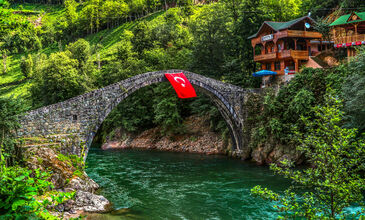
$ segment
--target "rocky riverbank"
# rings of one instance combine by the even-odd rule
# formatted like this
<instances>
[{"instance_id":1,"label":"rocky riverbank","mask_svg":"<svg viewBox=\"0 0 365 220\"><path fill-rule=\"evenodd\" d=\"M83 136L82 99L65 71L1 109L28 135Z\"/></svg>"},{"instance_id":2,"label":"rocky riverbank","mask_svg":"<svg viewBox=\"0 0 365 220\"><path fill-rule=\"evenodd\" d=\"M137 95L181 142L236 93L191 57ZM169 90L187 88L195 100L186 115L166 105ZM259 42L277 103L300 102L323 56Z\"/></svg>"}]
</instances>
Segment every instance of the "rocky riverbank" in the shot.
<instances>
[{"instance_id":1,"label":"rocky riverbank","mask_svg":"<svg viewBox=\"0 0 365 220\"><path fill-rule=\"evenodd\" d=\"M39 169L43 171L47 170L52 172L52 174L49 180L52 182L55 188L54 190L66 192L75 192L74 199L65 202L54 207L57 212L52 213L64 219L74 218L80 216L81 214L85 215L88 213L98 213L110 211L111 205L107 199L100 195L95 194L99 187L99 185L86 175L87 174L77 166L75 166L74 158L70 158L64 155L57 153L57 151L48 147L40 147L38 148L30 148L25 151L26 165L27 166L32 169Z\"/></svg>"},{"instance_id":2,"label":"rocky riverbank","mask_svg":"<svg viewBox=\"0 0 365 220\"><path fill-rule=\"evenodd\" d=\"M154 149L163 151L184 152L207 154L226 154L233 157L237 157L246 160L250 160L260 165L275 163L284 159L289 159L296 162L296 164L301 164L303 161L303 155L295 150L295 147L274 144L274 141L269 141L260 145L252 148L248 142L247 148L243 151L231 151L230 141L224 141L221 135L212 131L211 130L207 118L195 115L187 118L183 124L183 126L186 132L182 134L166 136L161 135L158 127L150 129L138 134L128 134L119 129L114 130L115 137L111 138L102 145L103 150L132 148L147 149Z\"/></svg>"},{"instance_id":3,"label":"rocky riverbank","mask_svg":"<svg viewBox=\"0 0 365 220\"><path fill-rule=\"evenodd\" d=\"M225 154L227 150L221 135L211 131L209 125L205 117L189 116L182 125L185 131L183 134L178 134L165 136L160 134L160 128L158 127L147 130L139 134L127 134L119 129L115 130L115 136L102 145L102 149L106 150L111 149L124 149L129 148L152 149L160 150L164 151L183 152L210 154Z\"/></svg>"}]
</instances>

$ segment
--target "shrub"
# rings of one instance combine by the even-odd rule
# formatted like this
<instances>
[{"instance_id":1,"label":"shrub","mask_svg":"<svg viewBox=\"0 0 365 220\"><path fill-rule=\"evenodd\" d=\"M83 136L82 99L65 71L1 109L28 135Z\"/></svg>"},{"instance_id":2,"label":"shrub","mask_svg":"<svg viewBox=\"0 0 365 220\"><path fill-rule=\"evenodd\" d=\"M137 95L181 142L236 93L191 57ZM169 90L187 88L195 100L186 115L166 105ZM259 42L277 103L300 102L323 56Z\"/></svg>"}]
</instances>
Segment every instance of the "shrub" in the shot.
<instances>
[{"instance_id":1,"label":"shrub","mask_svg":"<svg viewBox=\"0 0 365 220\"><path fill-rule=\"evenodd\" d=\"M57 191L51 192L48 191L53 188L52 182L46 181L50 174L36 170L33 171L19 166L6 167L4 163L0 161L0 219L28 219L32 218L51 219L56 219L56 217L52 216L47 209L63 202L66 200L71 199L73 195L71 193L55 192Z\"/></svg>"}]
</instances>

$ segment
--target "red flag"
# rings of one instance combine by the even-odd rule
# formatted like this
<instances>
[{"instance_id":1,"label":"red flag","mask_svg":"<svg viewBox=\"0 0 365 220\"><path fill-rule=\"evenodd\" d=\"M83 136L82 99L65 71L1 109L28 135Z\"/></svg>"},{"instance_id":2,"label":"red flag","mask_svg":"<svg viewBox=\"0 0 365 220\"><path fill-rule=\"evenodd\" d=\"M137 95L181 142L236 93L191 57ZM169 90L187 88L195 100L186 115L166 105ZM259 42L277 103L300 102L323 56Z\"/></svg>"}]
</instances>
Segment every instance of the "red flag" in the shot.
<instances>
[{"instance_id":1,"label":"red flag","mask_svg":"<svg viewBox=\"0 0 365 220\"><path fill-rule=\"evenodd\" d=\"M195 91L193 87L190 83L186 77L183 73L165 73L165 76L169 81L172 85L176 92L179 98L190 98L195 97L197 96Z\"/></svg>"}]
</instances>

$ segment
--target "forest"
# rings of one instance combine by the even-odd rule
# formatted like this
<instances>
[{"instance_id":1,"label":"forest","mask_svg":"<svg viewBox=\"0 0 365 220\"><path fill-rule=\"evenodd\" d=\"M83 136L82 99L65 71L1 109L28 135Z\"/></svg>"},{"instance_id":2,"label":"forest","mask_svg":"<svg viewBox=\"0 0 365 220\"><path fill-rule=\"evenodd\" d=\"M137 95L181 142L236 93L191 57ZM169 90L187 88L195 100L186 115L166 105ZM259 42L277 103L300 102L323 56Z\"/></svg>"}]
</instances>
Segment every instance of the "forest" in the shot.
<instances>
[{"instance_id":1,"label":"forest","mask_svg":"<svg viewBox=\"0 0 365 220\"><path fill-rule=\"evenodd\" d=\"M253 60L252 46L248 37L255 33L264 21L287 21L310 14L318 22L317 31L327 32L328 25L341 15L354 11L365 11L365 2L361 0L211 0L105 0L0 0L0 138L1 170L17 165L19 158L14 131L20 126L16 121L16 115L26 111L66 100L73 97L149 71L172 69L183 69L245 88L259 88L261 81L251 75L260 68ZM358 141L362 147L365 133L365 48L360 48L356 57L347 63L345 59L336 67L327 69L306 68L287 85L276 92L269 89L261 96L251 96L248 105L248 123L243 133L250 139L249 147L256 147L265 142L293 147L301 144L300 139L295 139L295 130L305 135L311 132L307 122L301 118L322 119L317 106L327 105L332 96L342 101L338 108L344 113L334 116L344 118L340 123L344 129L354 129L355 135L351 135L351 139ZM190 100L178 100L169 84L161 84L141 89L118 106L105 121L98 135L99 141L104 141L116 127L135 134L157 126L161 127L161 135L171 135L184 132L182 120L191 115L209 116L211 129L221 134L223 139L229 139L228 128L220 114L207 97L203 96ZM0 214L7 213L14 216L28 213L20 202L9 206L0 205ZM43 182L36 189L32 177L23 190L24 195L39 194L47 188L49 183ZM33 201L34 215L46 219L47 215L41 214L46 206ZM20 173L31 173L21 168L17 168L6 174L14 178ZM0 202L4 202L10 189L5 189L0 185ZM364 164L363 152L358 152L360 159L352 164L362 164L362 173ZM71 195L58 195L61 202ZM42 182L46 179L42 174L37 174ZM33 187L33 191L28 192L26 187ZM268 198L273 195L261 193ZM0 182L9 180L0 177ZM289 175L288 171L277 171ZM13 197L13 202L20 198ZM256 189L257 195L261 189Z\"/></svg>"}]
</instances>

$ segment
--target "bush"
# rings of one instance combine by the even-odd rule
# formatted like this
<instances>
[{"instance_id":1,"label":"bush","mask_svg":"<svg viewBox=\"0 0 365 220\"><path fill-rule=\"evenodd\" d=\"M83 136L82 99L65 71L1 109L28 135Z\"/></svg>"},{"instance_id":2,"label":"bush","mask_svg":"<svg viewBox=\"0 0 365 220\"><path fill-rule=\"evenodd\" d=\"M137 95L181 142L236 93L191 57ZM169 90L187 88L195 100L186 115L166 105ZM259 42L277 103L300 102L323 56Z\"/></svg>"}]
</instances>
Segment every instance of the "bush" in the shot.
<instances>
[{"instance_id":1,"label":"bush","mask_svg":"<svg viewBox=\"0 0 365 220\"><path fill-rule=\"evenodd\" d=\"M0 219L28 219L32 218L37 219L37 218L46 219L58 219L51 215L47 209L53 206L60 204L66 200L71 199L73 195L71 193L55 192L46 193L53 188L52 182L46 181L50 174L37 170L33 171L19 166L7 167L0 160Z\"/></svg>"}]
</instances>

